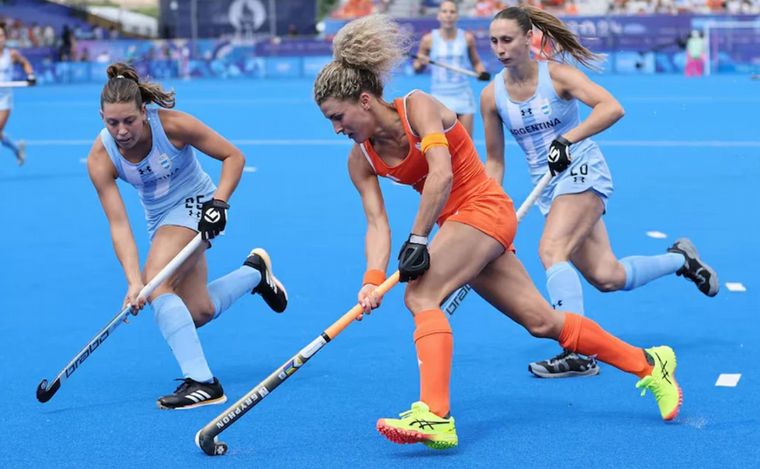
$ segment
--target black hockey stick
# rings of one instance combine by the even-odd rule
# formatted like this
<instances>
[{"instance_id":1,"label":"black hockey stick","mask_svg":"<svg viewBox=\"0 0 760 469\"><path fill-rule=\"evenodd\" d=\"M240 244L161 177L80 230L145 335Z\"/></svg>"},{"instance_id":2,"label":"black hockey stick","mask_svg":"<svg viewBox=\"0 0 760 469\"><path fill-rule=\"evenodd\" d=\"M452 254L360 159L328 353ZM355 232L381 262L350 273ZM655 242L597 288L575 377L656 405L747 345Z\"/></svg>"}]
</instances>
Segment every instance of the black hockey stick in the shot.
<instances>
[{"instance_id":1,"label":"black hockey stick","mask_svg":"<svg viewBox=\"0 0 760 469\"><path fill-rule=\"evenodd\" d=\"M490 73L486 71L479 73L475 71L444 63L433 60L428 58L428 63L432 65L441 67L457 73L463 74L469 76L476 78L480 81L490 81L491 77ZM416 54L410 53L409 57L419 60L420 57Z\"/></svg>"},{"instance_id":2,"label":"black hockey stick","mask_svg":"<svg viewBox=\"0 0 760 469\"><path fill-rule=\"evenodd\" d=\"M225 410L195 434L195 443L206 455L224 455L229 448L226 443L218 441L217 436L264 399L269 394L299 369L321 349L341 332L362 313L362 306L357 304L330 326L315 339L242 397L234 404ZM376 288L378 294L383 295L391 288L398 283L400 273L396 272Z\"/></svg>"}]
</instances>

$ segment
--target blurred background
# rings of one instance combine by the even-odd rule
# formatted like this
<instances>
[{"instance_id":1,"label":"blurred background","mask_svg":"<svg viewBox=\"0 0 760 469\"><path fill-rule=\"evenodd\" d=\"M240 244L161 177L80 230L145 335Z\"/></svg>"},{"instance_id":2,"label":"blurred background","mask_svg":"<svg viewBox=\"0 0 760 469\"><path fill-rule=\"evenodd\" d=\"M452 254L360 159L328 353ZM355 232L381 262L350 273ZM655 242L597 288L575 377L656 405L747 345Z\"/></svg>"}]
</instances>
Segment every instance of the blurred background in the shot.
<instances>
[{"instance_id":1,"label":"blurred background","mask_svg":"<svg viewBox=\"0 0 760 469\"><path fill-rule=\"evenodd\" d=\"M60 83L102 81L106 65L117 60L132 61L140 71L156 78L256 78L313 77L329 59L331 37L349 19L375 12L385 12L399 19L419 37L438 25L435 16L440 0L59 0L0 0L0 19L8 28L9 46L19 48L32 61L40 83ZM531 4L561 16L592 50L609 55L603 73L620 74L685 73L689 37L697 37L692 47L702 51L702 68L691 74L760 73L760 0L529 0ZM490 0L466 0L459 2L460 27L473 32L488 69L499 69L490 52L487 34L489 19L498 11L517 2ZM410 64L399 73L413 74Z\"/></svg>"}]
</instances>

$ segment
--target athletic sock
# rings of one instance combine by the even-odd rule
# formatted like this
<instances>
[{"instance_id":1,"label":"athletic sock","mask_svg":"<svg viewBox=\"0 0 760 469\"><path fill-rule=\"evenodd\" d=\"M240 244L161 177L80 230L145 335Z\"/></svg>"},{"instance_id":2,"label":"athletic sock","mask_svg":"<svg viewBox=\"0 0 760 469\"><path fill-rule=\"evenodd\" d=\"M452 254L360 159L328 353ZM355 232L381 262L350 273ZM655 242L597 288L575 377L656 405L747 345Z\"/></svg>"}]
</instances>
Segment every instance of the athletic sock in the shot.
<instances>
[{"instance_id":1,"label":"athletic sock","mask_svg":"<svg viewBox=\"0 0 760 469\"><path fill-rule=\"evenodd\" d=\"M6 133L2 133L0 137L0 142L4 146L11 149L14 153L14 154L18 154L18 146L11 140L10 136Z\"/></svg>"},{"instance_id":2,"label":"athletic sock","mask_svg":"<svg viewBox=\"0 0 760 469\"><path fill-rule=\"evenodd\" d=\"M612 365L621 370L634 374L640 378L649 375L653 367L648 363L644 350L633 346L608 333L592 320L566 311L564 324L558 340L562 347L578 353L590 356L595 356L598 360Z\"/></svg>"},{"instance_id":3,"label":"athletic sock","mask_svg":"<svg viewBox=\"0 0 760 469\"><path fill-rule=\"evenodd\" d=\"M254 287L260 283L261 275L259 271L249 266L245 265L220 278L215 280L208 285L208 290L210 298L214 306L214 319L217 318L237 300L246 293L250 293Z\"/></svg>"},{"instance_id":4,"label":"athletic sock","mask_svg":"<svg viewBox=\"0 0 760 469\"><path fill-rule=\"evenodd\" d=\"M447 318L440 309L432 309L419 312L414 317L416 327L414 337L420 373L420 400L429 406L430 411L441 417L446 417L450 410L450 395L449 391L453 349L453 335Z\"/></svg>"},{"instance_id":5,"label":"athletic sock","mask_svg":"<svg viewBox=\"0 0 760 469\"><path fill-rule=\"evenodd\" d=\"M643 286L649 282L662 276L674 273L684 265L685 259L682 254L674 253L669 253L665 254L652 256L631 256L621 259L620 263L624 266L626 275L626 281L623 290L631 290Z\"/></svg>"},{"instance_id":6,"label":"athletic sock","mask_svg":"<svg viewBox=\"0 0 760 469\"><path fill-rule=\"evenodd\" d=\"M188 309L180 297L175 294L168 293L155 298L152 303L155 319L162 334L169 345L182 371L184 377L200 382L210 382L214 379L209 368L203 352L194 322Z\"/></svg>"},{"instance_id":7,"label":"athletic sock","mask_svg":"<svg viewBox=\"0 0 760 469\"><path fill-rule=\"evenodd\" d=\"M582 288L579 276L575 269L566 260L555 264L546 270L547 283L546 284L551 303L554 308L565 311L569 311L584 316L583 295Z\"/></svg>"}]
</instances>

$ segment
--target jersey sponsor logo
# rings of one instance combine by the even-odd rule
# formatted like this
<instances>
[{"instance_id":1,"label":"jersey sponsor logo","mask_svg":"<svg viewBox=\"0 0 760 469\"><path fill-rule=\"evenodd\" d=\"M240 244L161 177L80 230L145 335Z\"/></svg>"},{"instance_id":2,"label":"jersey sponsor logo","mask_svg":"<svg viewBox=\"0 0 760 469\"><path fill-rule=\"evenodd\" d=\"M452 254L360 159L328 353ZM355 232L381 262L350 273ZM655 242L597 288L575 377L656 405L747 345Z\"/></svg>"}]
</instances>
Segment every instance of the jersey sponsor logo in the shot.
<instances>
[{"instance_id":1,"label":"jersey sponsor logo","mask_svg":"<svg viewBox=\"0 0 760 469\"><path fill-rule=\"evenodd\" d=\"M562 123L559 118L555 118L554 120L550 120L545 122L541 122L525 126L525 127L510 129L513 136L517 136L526 135L548 129L551 129L558 125Z\"/></svg>"},{"instance_id":2,"label":"jersey sponsor logo","mask_svg":"<svg viewBox=\"0 0 760 469\"><path fill-rule=\"evenodd\" d=\"M522 118L523 117L529 116L533 116L533 109L529 107L525 107L527 108L521 108L520 110Z\"/></svg>"}]
</instances>

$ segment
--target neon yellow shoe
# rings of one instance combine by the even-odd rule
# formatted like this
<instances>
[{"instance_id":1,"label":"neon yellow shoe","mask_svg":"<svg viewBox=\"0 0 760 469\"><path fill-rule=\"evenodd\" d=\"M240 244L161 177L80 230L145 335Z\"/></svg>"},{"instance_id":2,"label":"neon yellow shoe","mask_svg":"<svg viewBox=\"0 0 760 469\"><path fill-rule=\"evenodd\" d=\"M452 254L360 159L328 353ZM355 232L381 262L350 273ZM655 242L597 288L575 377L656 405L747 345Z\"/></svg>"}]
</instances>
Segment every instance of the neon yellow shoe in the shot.
<instances>
[{"instance_id":1,"label":"neon yellow shoe","mask_svg":"<svg viewBox=\"0 0 760 469\"><path fill-rule=\"evenodd\" d=\"M416 402L411 405L411 410L401 413L399 419L382 418L378 420L376 427L380 433L392 442L401 444L422 443L433 449L447 449L457 446L458 440L453 417L443 418L431 412L426 404L422 402Z\"/></svg>"},{"instance_id":2,"label":"neon yellow shoe","mask_svg":"<svg viewBox=\"0 0 760 469\"><path fill-rule=\"evenodd\" d=\"M668 421L672 420L678 415L683 399L681 390L675 379L676 359L674 351L669 346L660 346L646 349L647 358L654 367L651 374L638 381L636 385L637 388L642 388L641 397L646 394L647 389L652 391L658 404L663 420Z\"/></svg>"}]
</instances>

